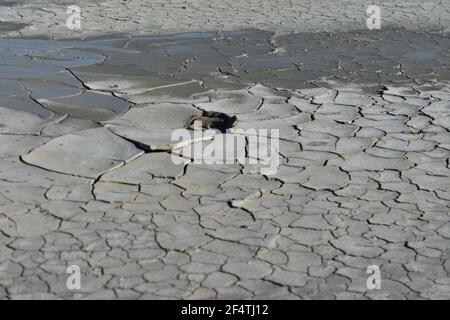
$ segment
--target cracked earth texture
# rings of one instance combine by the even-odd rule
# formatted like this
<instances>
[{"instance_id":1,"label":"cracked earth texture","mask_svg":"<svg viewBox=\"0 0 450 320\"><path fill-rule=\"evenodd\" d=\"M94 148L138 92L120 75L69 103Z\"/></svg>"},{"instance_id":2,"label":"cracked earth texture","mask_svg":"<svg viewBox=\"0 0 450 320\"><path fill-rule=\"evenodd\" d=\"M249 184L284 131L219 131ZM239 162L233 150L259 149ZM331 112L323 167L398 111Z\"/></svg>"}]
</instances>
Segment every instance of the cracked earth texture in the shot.
<instances>
[{"instance_id":1,"label":"cracked earth texture","mask_svg":"<svg viewBox=\"0 0 450 320\"><path fill-rule=\"evenodd\" d=\"M445 33L428 33L396 28L376 31L282 34L253 29L230 32L205 32L166 36L60 41L13 39L0 39L0 299L309 299L450 299L450 40ZM208 110L237 117L236 128L280 129L280 166L276 175L262 176L259 165L198 165L186 156L178 166L170 160L174 146L170 138L172 130L182 128ZM66 267L77 264L82 271L81 290L68 290ZM371 265L379 265L382 277L380 290L366 289L367 267ZM211 139L227 133L215 132Z\"/></svg>"},{"instance_id":2,"label":"cracked earth texture","mask_svg":"<svg viewBox=\"0 0 450 320\"><path fill-rule=\"evenodd\" d=\"M223 30L228 31L238 31L244 28L255 28L280 33L299 32L340 31L366 28L367 8L371 5L375 4L381 7L382 19L382 27L400 27L412 30L435 30L450 31L450 2L446 0L425 1L421 0L344 0L340 1L332 0L249 0L245 1L227 0L105 0L1 0L0 7L0 36L16 37L27 36L41 36L53 38L77 38L119 33L141 35ZM82 30L75 32L66 29L67 9L68 5L77 5L81 8Z\"/></svg>"}]
</instances>

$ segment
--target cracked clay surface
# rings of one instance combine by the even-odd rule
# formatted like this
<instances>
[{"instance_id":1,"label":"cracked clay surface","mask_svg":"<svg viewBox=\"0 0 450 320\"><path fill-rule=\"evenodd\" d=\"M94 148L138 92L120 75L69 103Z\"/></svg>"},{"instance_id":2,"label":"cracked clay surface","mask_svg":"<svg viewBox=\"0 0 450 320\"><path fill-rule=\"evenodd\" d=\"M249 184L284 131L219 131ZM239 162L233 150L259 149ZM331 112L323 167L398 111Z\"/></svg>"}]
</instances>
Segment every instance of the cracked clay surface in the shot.
<instances>
[{"instance_id":1,"label":"cracked clay surface","mask_svg":"<svg viewBox=\"0 0 450 320\"><path fill-rule=\"evenodd\" d=\"M450 299L450 39L444 34L401 29L384 29L378 32L364 31L280 35L266 31L250 29L233 32L210 32L148 37L56 41L24 39L0 39L0 291L0 298L132 299ZM173 130L187 127L192 119L220 112L232 118L235 128L280 129L279 169L275 175L263 175L258 165L237 164L219 165L200 164L187 155L180 155L176 165L170 157L176 147L170 137ZM366 289L367 267L372 264L381 267L381 290ZM68 265L79 265L82 274L80 291L66 288ZM229 133L217 131L204 139L216 139Z\"/></svg>"},{"instance_id":2,"label":"cracked clay surface","mask_svg":"<svg viewBox=\"0 0 450 320\"><path fill-rule=\"evenodd\" d=\"M366 28L367 8L374 4L381 6L383 27L399 27L411 30L433 30L450 31L450 2L446 0L425 1L421 0L379 0L375 2L370 0L271 0L248 0L244 1L228 0L90 0L1 0L0 5L0 37L32 37L36 36L60 39L100 36L108 34L159 35L187 32L197 32L222 30L227 31L238 31L245 28L255 28L279 33L329 31L338 32ZM76 32L68 30L66 26L67 12L68 5L78 5L82 12L82 29Z\"/></svg>"}]
</instances>

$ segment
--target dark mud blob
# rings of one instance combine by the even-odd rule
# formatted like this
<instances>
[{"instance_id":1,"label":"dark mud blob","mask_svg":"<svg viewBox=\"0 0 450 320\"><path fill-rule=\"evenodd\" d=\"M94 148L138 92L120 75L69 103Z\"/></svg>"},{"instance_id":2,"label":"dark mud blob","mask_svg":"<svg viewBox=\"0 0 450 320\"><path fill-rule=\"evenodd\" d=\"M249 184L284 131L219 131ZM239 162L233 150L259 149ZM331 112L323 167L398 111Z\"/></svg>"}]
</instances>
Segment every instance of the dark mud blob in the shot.
<instances>
[{"instance_id":1,"label":"dark mud blob","mask_svg":"<svg viewBox=\"0 0 450 320\"><path fill-rule=\"evenodd\" d=\"M7 7L12 7L16 5L20 5L23 4L23 1L2 1L0 0L0 6Z\"/></svg>"},{"instance_id":2,"label":"dark mud blob","mask_svg":"<svg viewBox=\"0 0 450 320\"><path fill-rule=\"evenodd\" d=\"M216 129L223 133L228 129L232 128L235 124L237 120L237 116L229 116L223 113L217 112L203 111L202 115L192 118L188 123L186 128L194 130L194 122L201 121L203 129Z\"/></svg>"},{"instance_id":3,"label":"dark mud blob","mask_svg":"<svg viewBox=\"0 0 450 320\"><path fill-rule=\"evenodd\" d=\"M22 29L27 26L29 24L11 22L1 21L0 22L0 33L7 32L17 31Z\"/></svg>"}]
</instances>

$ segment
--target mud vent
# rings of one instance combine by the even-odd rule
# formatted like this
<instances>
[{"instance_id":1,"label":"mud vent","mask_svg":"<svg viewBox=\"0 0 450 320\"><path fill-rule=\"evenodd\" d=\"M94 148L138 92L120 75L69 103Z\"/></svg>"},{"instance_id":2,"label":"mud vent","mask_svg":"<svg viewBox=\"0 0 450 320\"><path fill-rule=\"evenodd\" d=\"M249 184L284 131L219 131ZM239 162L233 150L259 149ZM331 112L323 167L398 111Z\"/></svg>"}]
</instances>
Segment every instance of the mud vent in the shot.
<instances>
[{"instance_id":1,"label":"mud vent","mask_svg":"<svg viewBox=\"0 0 450 320\"><path fill-rule=\"evenodd\" d=\"M189 129L194 129L194 121L201 121L202 125L202 128L207 129L216 129L225 134L226 130L232 128L235 124L237 120L236 116L231 117L223 113L215 112L203 111L202 115L195 117L188 122L187 127Z\"/></svg>"}]
</instances>

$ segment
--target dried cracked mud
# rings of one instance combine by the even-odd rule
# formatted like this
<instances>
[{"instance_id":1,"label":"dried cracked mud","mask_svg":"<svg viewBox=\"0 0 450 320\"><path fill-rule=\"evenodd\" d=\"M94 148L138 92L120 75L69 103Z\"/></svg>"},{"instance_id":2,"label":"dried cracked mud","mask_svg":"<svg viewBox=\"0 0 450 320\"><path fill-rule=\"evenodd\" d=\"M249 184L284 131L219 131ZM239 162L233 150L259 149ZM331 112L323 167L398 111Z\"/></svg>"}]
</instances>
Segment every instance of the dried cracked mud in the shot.
<instances>
[{"instance_id":1,"label":"dried cracked mud","mask_svg":"<svg viewBox=\"0 0 450 320\"><path fill-rule=\"evenodd\" d=\"M205 32L143 37L110 37L86 40L2 39L0 43L0 299L97 299L450 299L450 40L447 34L390 28L379 30L281 34L255 29L226 32ZM174 130L189 127L193 119L204 119L218 129L204 139L212 140L229 134L222 129L232 126L238 129L279 129L280 135L278 172L273 175L262 175L259 165L236 164L220 165L199 164L184 154L177 165L171 160L176 147L170 137ZM367 266L379 265L382 277L381 290L367 290ZM80 291L66 288L68 265L79 265L82 274Z\"/></svg>"}]
</instances>

